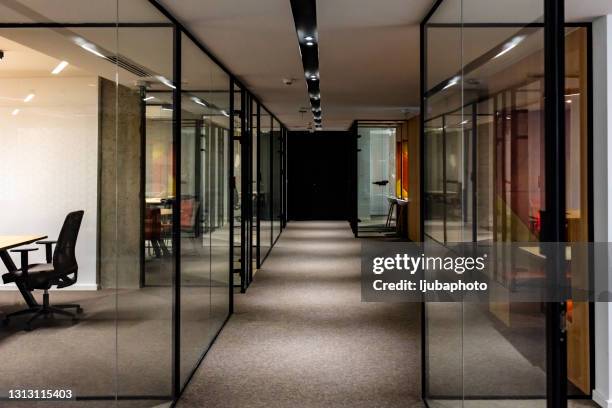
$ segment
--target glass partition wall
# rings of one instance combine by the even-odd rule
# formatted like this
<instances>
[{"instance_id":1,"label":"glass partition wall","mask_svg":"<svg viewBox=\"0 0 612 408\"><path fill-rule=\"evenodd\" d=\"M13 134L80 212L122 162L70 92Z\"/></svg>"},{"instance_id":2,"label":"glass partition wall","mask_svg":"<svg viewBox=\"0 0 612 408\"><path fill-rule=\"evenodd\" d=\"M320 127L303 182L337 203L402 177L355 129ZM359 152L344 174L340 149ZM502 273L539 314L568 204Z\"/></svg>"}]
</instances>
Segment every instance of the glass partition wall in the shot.
<instances>
[{"instance_id":1,"label":"glass partition wall","mask_svg":"<svg viewBox=\"0 0 612 408\"><path fill-rule=\"evenodd\" d=\"M284 187L286 183L285 164L286 157L284 148L286 137L286 130L277 119L262 107L259 119L259 132L257 142L258 157L257 161L258 165L258 189L257 193L258 203L258 255L257 262L260 267L276 242L285 226L286 219L283 205L285 194Z\"/></svg>"},{"instance_id":2,"label":"glass partition wall","mask_svg":"<svg viewBox=\"0 0 612 408\"><path fill-rule=\"evenodd\" d=\"M260 264L260 250L259 233L260 229L259 216L259 190L260 186L259 165L260 116L260 104L253 98L251 111L252 121L252 140L251 145L252 169L251 188L253 198L252 201L252 217L251 232L252 242L251 246L252 250L252 269L257 269Z\"/></svg>"},{"instance_id":3,"label":"glass partition wall","mask_svg":"<svg viewBox=\"0 0 612 408\"><path fill-rule=\"evenodd\" d=\"M0 48L4 53L1 68L0 124L2 181L2 237L32 237L12 244L16 248L32 247L28 264L47 263L45 247L35 242L57 238L67 213L84 210L76 247L78 272L70 288L49 290L50 305L63 305L69 315L55 314L53 319L32 319L44 306L43 290L31 290L10 280L22 260L8 248L0 248L3 264L0 297L0 353L5 374L0 382L0 398L9 397L9 389L53 390L63 406L115 406L150 407L175 401L232 311L234 271L242 253L253 254L259 251L255 231L258 189L255 177L260 165L273 165L259 156L256 127L265 108L200 46L165 10L146 0L105 0L88 4L71 0L46 2L24 0L0 3ZM267 137L274 129L284 134L281 123L268 113ZM39 406L37 399L21 399L19 406ZM272 220L270 212L268 236L271 243ZM248 231L249 240L239 230Z\"/></svg>"},{"instance_id":4,"label":"glass partition wall","mask_svg":"<svg viewBox=\"0 0 612 408\"><path fill-rule=\"evenodd\" d=\"M260 257L259 261L261 265L267 256L272 247L272 179L271 170L272 162L272 118L268 110L262 109L260 113L259 155L259 189L258 193L259 203L259 248Z\"/></svg>"},{"instance_id":5,"label":"glass partition wall","mask_svg":"<svg viewBox=\"0 0 612 408\"><path fill-rule=\"evenodd\" d=\"M278 120L274 119L273 122L273 129L271 139L271 170L272 182L271 186L272 190L272 201L271 205L272 209L272 239L274 244L279 237L281 232L281 221L282 217L281 208L281 195L282 175L283 171L282 167L283 159L282 161L283 152L282 148L283 130Z\"/></svg>"},{"instance_id":6,"label":"glass partition wall","mask_svg":"<svg viewBox=\"0 0 612 408\"><path fill-rule=\"evenodd\" d=\"M514 2L497 2L495 8L470 0L442 0L422 24L423 66L423 103L422 132L424 155L424 240L442 245L464 242L492 243L549 241L550 231L558 227L551 222L547 182L550 178L548 161L559 160L563 169L566 225L559 226L569 242L589 242L591 235L589 200L591 189L588 162L590 131L589 47L590 25L570 24L565 25L565 92L558 101L565 113L564 155L554 157L548 113L553 99L544 97L547 78L553 69L545 70L546 27L544 1L518 5ZM520 303L503 301L504 293L499 293L488 303L424 303L424 398L430 407L478 407L494 399L499 407L545 407L551 398L564 400L550 391L550 384L560 384L569 397L589 397L592 387L590 305L586 303ZM567 369L561 372L548 370L555 344L546 325L555 318L568 328L559 350L567 359ZM522 283L543 277L524 274L518 265L494 277L502 291L509 294ZM584 285L588 272L572 270L572 282ZM554 310L564 311L555 317Z\"/></svg>"},{"instance_id":7,"label":"glass partition wall","mask_svg":"<svg viewBox=\"0 0 612 408\"><path fill-rule=\"evenodd\" d=\"M191 373L197 366L203 350L207 349L229 314L229 228L224 215L229 193L227 178L223 173L228 159L225 147L229 144L228 119L223 113L229 109L229 76L205 54L183 33L180 46L181 54L181 78L182 84L180 98L180 137L180 186L177 190L180 206L180 283L180 322L181 384L186 383Z\"/></svg>"},{"instance_id":8,"label":"glass partition wall","mask_svg":"<svg viewBox=\"0 0 612 408\"><path fill-rule=\"evenodd\" d=\"M232 286L240 288L246 287L243 270L246 241L245 243L244 228L242 220L244 211L243 206L243 156L242 145L243 137L242 98L243 91L238 85L232 84L233 90L231 96L230 120L232 139L232 172L231 176L232 184L232 194L231 192L232 204L231 209L233 254L232 257L232 277L237 276L238 280Z\"/></svg>"}]
</instances>

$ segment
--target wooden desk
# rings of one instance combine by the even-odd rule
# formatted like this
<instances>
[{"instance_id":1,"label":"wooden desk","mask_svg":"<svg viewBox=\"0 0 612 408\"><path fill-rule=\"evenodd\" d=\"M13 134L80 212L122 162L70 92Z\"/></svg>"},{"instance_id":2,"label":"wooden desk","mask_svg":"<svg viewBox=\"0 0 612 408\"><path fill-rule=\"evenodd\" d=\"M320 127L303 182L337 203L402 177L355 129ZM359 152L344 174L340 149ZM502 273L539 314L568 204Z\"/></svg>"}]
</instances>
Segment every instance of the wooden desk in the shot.
<instances>
[{"instance_id":1,"label":"wooden desk","mask_svg":"<svg viewBox=\"0 0 612 408\"><path fill-rule=\"evenodd\" d=\"M17 247L30 244L40 240L46 239L47 235L27 235L25 236L0 236L0 257L6 268L9 272L13 272L18 269L14 263L9 253L9 250ZM26 288L24 284L20 282L15 282L22 296L30 308L39 305L30 291Z\"/></svg>"}]
</instances>

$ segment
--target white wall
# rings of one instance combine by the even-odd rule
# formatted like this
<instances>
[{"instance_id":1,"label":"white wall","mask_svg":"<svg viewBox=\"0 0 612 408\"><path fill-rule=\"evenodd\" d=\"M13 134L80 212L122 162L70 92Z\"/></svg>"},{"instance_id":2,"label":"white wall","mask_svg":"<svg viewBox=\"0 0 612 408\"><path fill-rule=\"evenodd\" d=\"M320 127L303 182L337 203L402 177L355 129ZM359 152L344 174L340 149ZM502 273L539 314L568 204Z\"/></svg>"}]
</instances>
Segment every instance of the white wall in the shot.
<instances>
[{"instance_id":1,"label":"white wall","mask_svg":"<svg viewBox=\"0 0 612 408\"><path fill-rule=\"evenodd\" d=\"M612 15L597 18L593 25L593 75L594 89L593 100L594 118L593 139L594 229L595 242L608 243L612 241L612 166ZM612 303L602 302L595 302L595 388L593 392L593 398L600 406L612 408L612 356L611 352L612 340ZM608 277L612 273L608 266L612 257L609 253L606 259L595 259L595 269L598 274L608 269Z\"/></svg>"},{"instance_id":2,"label":"white wall","mask_svg":"<svg viewBox=\"0 0 612 408\"><path fill-rule=\"evenodd\" d=\"M51 239L56 239L66 214L73 210L84 210L85 214L76 249L79 272L78 282L71 289L96 289L97 206L98 170L98 92L97 77L58 78L0 79L0 235L46 234ZM43 247L31 255L32 262L44 262L44 253ZM33 92L36 96L29 104L23 101L26 95ZM21 109L17 115L11 115L15 108ZM19 261L18 256L13 256L18 267ZM0 289L7 289L8 285L0 285ZM2 264L0 271L5 272Z\"/></svg>"}]
</instances>

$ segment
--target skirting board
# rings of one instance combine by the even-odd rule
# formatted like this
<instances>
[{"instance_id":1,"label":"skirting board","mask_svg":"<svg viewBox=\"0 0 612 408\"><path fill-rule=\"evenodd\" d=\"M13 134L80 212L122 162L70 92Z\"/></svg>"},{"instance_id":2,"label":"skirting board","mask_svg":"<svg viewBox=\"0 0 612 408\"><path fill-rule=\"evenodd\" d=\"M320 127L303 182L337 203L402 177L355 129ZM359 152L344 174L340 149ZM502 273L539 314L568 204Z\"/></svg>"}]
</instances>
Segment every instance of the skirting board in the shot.
<instances>
[{"instance_id":1,"label":"skirting board","mask_svg":"<svg viewBox=\"0 0 612 408\"><path fill-rule=\"evenodd\" d=\"M593 390L593 401L600 406L606 408L612 408L612 399L606 399L606 397L601 394L598 390Z\"/></svg>"},{"instance_id":2,"label":"skirting board","mask_svg":"<svg viewBox=\"0 0 612 408\"><path fill-rule=\"evenodd\" d=\"M98 290L98 284L83 284L77 283L73 285L60 290L65 291L94 291ZM8 284L0 284L0 291L18 291L17 287L12 283ZM51 288L50 291L56 290L56 288Z\"/></svg>"}]
</instances>

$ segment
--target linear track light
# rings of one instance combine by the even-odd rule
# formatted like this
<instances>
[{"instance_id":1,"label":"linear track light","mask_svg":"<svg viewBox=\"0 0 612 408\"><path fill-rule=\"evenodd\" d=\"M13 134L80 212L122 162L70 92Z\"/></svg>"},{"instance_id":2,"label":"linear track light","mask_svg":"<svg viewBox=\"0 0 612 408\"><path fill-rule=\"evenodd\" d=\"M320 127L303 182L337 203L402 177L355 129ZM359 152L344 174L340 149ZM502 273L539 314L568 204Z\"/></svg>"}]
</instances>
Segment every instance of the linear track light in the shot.
<instances>
[{"instance_id":1,"label":"linear track light","mask_svg":"<svg viewBox=\"0 0 612 408\"><path fill-rule=\"evenodd\" d=\"M56 75L63 71L68 65L68 62L64 61L62 61L50 72L54 75Z\"/></svg>"},{"instance_id":2,"label":"linear track light","mask_svg":"<svg viewBox=\"0 0 612 408\"><path fill-rule=\"evenodd\" d=\"M501 51L492 58L494 59L500 57L508 52L514 48L525 39L525 36L516 36L509 41L503 46Z\"/></svg>"},{"instance_id":3,"label":"linear track light","mask_svg":"<svg viewBox=\"0 0 612 408\"><path fill-rule=\"evenodd\" d=\"M97 56L102 58L107 59L107 57L100 52L99 52L95 46L95 45L88 43L83 43L85 44L81 44L81 47L87 51Z\"/></svg>"}]
</instances>

